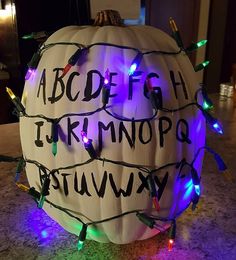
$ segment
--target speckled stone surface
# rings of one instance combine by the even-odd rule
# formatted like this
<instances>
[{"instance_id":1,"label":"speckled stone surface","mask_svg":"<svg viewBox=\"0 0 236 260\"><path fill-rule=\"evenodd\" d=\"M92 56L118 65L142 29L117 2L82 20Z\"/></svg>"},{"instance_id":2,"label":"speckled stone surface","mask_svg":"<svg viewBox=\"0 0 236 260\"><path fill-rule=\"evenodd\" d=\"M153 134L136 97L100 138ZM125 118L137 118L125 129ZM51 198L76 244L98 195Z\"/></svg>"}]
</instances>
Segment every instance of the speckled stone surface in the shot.
<instances>
[{"instance_id":1,"label":"speckled stone surface","mask_svg":"<svg viewBox=\"0 0 236 260\"><path fill-rule=\"evenodd\" d=\"M40 259L38 260L49 259L63 260L67 259L96 260L131 260L135 259L144 260L159 260L166 259L183 260L187 259L194 260L204 259L221 260L231 260L236 259L236 183L227 181L217 169L215 162L210 154L206 153L202 175L202 195L197 209L193 212L189 209L177 219L177 236L173 252L167 252L167 234L162 234L144 241L138 241L128 245L102 244L92 241L86 241L84 249L78 253L76 246L77 237L65 231L45 214L43 210L37 209L35 202L26 194L16 188L13 181L16 163L0 163L0 259L6 260L15 259L23 260ZM220 136L208 131L207 144L223 157L233 175L236 175L236 111L235 106L236 102L231 99L220 100L215 94L215 115L223 122L225 135ZM0 125L0 154L15 156L22 154L19 142L19 135L18 124Z\"/></svg>"}]
</instances>

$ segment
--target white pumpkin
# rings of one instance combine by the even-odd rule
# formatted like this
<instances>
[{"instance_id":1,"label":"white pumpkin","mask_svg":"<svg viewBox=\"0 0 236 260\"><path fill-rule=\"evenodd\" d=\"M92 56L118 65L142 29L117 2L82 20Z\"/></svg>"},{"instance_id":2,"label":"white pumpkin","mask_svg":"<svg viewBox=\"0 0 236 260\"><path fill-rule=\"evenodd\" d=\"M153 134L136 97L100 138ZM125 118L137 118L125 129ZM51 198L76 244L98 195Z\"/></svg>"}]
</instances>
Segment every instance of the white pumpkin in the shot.
<instances>
[{"instance_id":1,"label":"white pumpkin","mask_svg":"<svg viewBox=\"0 0 236 260\"><path fill-rule=\"evenodd\" d=\"M150 100L144 96L144 87L147 77L151 75L151 85L161 87L164 108L177 109L194 101L194 96L199 86L196 79L194 70L188 58L184 52L175 55L151 54L144 55L137 70L143 72L138 75L128 76L128 70L137 53L133 50L103 45L96 45L90 48L85 60L80 66L74 65L65 76L61 78L62 71L71 55L78 49L75 45L56 44L42 52L42 56L37 68L37 72L26 82L22 99L28 115L44 115L50 118L58 118L67 113L86 113L102 107L101 86L107 67L110 71L112 87L107 109L114 115L131 119L148 119L143 122L127 122L114 118L103 110L88 116L66 116L60 120L58 147L56 157L51 152L52 144L47 141L51 136L51 123L41 118L20 117L20 133L24 158L39 162L50 170L71 166L85 162L90 158L81 139L81 130L87 130L87 136L93 140L93 145L101 158L137 165L142 165L151 170L170 164L155 173L162 185L158 190L162 193L159 203L161 208L159 212L153 207L146 181L147 173L139 169L96 159L87 164L57 171L50 175L51 180L48 200L69 210L74 215L82 219L85 223L97 221L112 217L128 211L143 210L150 214L166 218L174 218L184 211L191 202L193 187L190 170L184 167L184 175L180 178L179 171L173 163L179 162L184 159L191 164L197 151L205 142L205 123L201 111L195 106L190 106L172 113L159 110L156 117L150 120L154 113ZM70 26L61 29L49 37L45 44L66 43L74 42L86 46L96 43L105 43L136 48L143 52L155 50L169 52L178 52L179 48L171 37L158 29L148 26ZM88 227L87 238L102 242L111 242L119 244L129 243L136 240L142 240L153 236L160 231L152 229L141 223L134 212L115 219ZM68 231L78 235L82 226L80 222L45 202L42 209ZM41 190L40 171L42 176L44 171L29 161L26 165L27 178L31 187ZM202 153L193 164L200 176L202 164ZM182 138L181 131L188 136L188 141Z\"/></svg>"}]
</instances>

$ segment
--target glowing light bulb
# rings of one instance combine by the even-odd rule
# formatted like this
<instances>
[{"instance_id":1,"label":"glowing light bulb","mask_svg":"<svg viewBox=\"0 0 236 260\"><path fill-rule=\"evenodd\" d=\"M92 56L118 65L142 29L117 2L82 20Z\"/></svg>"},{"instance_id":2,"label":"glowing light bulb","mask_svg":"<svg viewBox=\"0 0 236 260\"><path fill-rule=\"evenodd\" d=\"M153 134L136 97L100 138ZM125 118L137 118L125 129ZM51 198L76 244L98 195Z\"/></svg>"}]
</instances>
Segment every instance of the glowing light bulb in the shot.
<instances>
[{"instance_id":1,"label":"glowing light bulb","mask_svg":"<svg viewBox=\"0 0 236 260\"><path fill-rule=\"evenodd\" d=\"M6 90L8 94L12 100L16 98L15 94L13 92L10 88L6 87Z\"/></svg>"},{"instance_id":2,"label":"glowing light bulb","mask_svg":"<svg viewBox=\"0 0 236 260\"><path fill-rule=\"evenodd\" d=\"M20 97L15 96L15 95L10 88L6 87L6 90L8 94L16 108L19 113L25 114L25 108L21 102L19 98Z\"/></svg>"},{"instance_id":3,"label":"glowing light bulb","mask_svg":"<svg viewBox=\"0 0 236 260\"><path fill-rule=\"evenodd\" d=\"M194 51L203 46L207 43L207 40L202 40L196 43L193 43L188 47L184 50L187 52L191 52Z\"/></svg>"},{"instance_id":4,"label":"glowing light bulb","mask_svg":"<svg viewBox=\"0 0 236 260\"><path fill-rule=\"evenodd\" d=\"M203 67L205 67L211 62L209 61L205 61L202 63Z\"/></svg>"},{"instance_id":5,"label":"glowing light bulb","mask_svg":"<svg viewBox=\"0 0 236 260\"><path fill-rule=\"evenodd\" d=\"M198 196L200 196L200 185L194 185L195 191Z\"/></svg>"},{"instance_id":6,"label":"glowing light bulb","mask_svg":"<svg viewBox=\"0 0 236 260\"><path fill-rule=\"evenodd\" d=\"M97 154L92 144L92 140L88 138L86 132L82 131L81 130L81 134L82 140L84 144L84 146L86 150L89 154L92 159L93 159L97 157Z\"/></svg>"},{"instance_id":7,"label":"glowing light bulb","mask_svg":"<svg viewBox=\"0 0 236 260\"><path fill-rule=\"evenodd\" d=\"M86 54L87 56L88 50L87 48L82 48L84 49L78 48L80 49L76 50L74 54L69 58L68 63L64 68L61 77L64 77L68 72L71 68L73 66L76 64L79 65L83 63L85 59L84 58Z\"/></svg>"},{"instance_id":8,"label":"glowing light bulb","mask_svg":"<svg viewBox=\"0 0 236 260\"><path fill-rule=\"evenodd\" d=\"M89 141L89 139L85 136L83 136L83 141L84 143L88 143Z\"/></svg>"},{"instance_id":9,"label":"glowing light bulb","mask_svg":"<svg viewBox=\"0 0 236 260\"><path fill-rule=\"evenodd\" d=\"M176 235L176 222L174 219L171 224L171 226L169 232L168 248L168 251L172 251L175 237Z\"/></svg>"},{"instance_id":10,"label":"glowing light bulb","mask_svg":"<svg viewBox=\"0 0 236 260\"><path fill-rule=\"evenodd\" d=\"M213 105L208 103L205 99L203 103L203 109L205 110L209 110L213 108Z\"/></svg>"},{"instance_id":11,"label":"glowing light bulb","mask_svg":"<svg viewBox=\"0 0 236 260\"><path fill-rule=\"evenodd\" d=\"M168 242L168 251L172 251L173 247L174 241L173 239L169 239Z\"/></svg>"},{"instance_id":12,"label":"glowing light bulb","mask_svg":"<svg viewBox=\"0 0 236 260\"><path fill-rule=\"evenodd\" d=\"M26 73L25 77L25 81L26 80L30 79L31 76L36 74L36 70L31 68L29 68Z\"/></svg>"},{"instance_id":13,"label":"glowing light bulb","mask_svg":"<svg viewBox=\"0 0 236 260\"><path fill-rule=\"evenodd\" d=\"M83 248L84 242L86 238L87 232L87 225L85 224L83 224L82 228L79 235L79 238L77 246L78 250L81 250Z\"/></svg>"},{"instance_id":14,"label":"glowing light bulb","mask_svg":"<svg viewBox=\"0 0 236 260\"><path fill-rule=\"evenodd\" d=\"M135 57L134 60L133 60L128 72L128 74L129 76L134 74L134 73L139 65L140 65L143 55L140 51Z\"/></svg>"},{"instance_id":15,"label":"glowing light bulb","mask_svg":"<svg viewBox=\"0 0 236 260\"><path fill-rule=\"evenodd\" d=\"M133 74L135 71L137 67L137 64L135 63L133 64L132 64L129 70L129 74L128 72L129 75L133 75Z\"/></svg>"},{"instance_id":16,"label":"glowing light bulb","mask_svg":"<svg viewBox=\"0 0 236 260\"><path fill-rule=\"evenodd\" d=\"M195 72L199 71L203 69L207 66L209 66L207 65L211 62L209 61L205 61L199 64L194 68Z\"/></svg>"},{"instance_id":17,"label":"glowing light bulb","mask_svg":"<svg viewBox=\"0 0 236 260\"><path fill-rule=\"evenodd\" d=\"M27 80L33 75L35 75L37 67L39 63L41 56L40 52L35 52L33 56L28 64L28 68L27 72L25 76L25 80Z\"/></svg>"},{"instance_id":18,"label":"glowing light bulb","mask_svg":"<svg viewBox=\"0 0 236 260\"><path fill-rule=\"evenodd\" d=\"M86 144L90 143L89 142L89 138L88 140L86 132L82 131L81 130L82 141Z\"/></svg>"},{"instance_id":19,"label":"glowing light bulb","mask_svg":"<svg viewBox=\"0 0 236 260\"><path fill-rule=\"evenodd\" d=\"M20 189L25 192L28 192L30 188L29 188L26 186L20 183L16 183L16 186Z\"/></svg>"},{"instance_id":20,"label":"glowing light bulb","mask_svg":"<svg viewBox=\"0 0 236 260\"><path fill-rule=\"evenodd\" d=\"M179 31L175 22L173 18L170 17L169 19L169 23L173 34L173 36L178 46L178 47L183 48L183 44L182 39L180 35Z\"/></svg>"},{"instance_id":21,"label":"glowing light bulb","mask_svg":"<svg viewBox=\"0 0 236 260\"><path fill-rule=\"evenodd\" d=\"M217 123L219 122L215 122L213 125L213 127L216 131L217 133L222 134L223 134L223 130L219 124Z\"/></svg>"},{"instance_id":22,"label":"glowing light bulb","mask_svg":"<svg viewBox=\"0 0 236 260\"><path fill-rule=\"evenodd\" d=\"M41 231L41 234L42 238L47 238L48 236L48 232L46 230L42 230L44 231Z\"/></svg>"},{"instance_id":23,"label":"glowing light bulb","mask_svg":"<svg viewBox=\"0 0 236 260\"><path fill-rule=\"evenodd\" d=\"M79 240L77 245L77 249L80 251L83 247L84 246L84 242Z\"/></svg>"},{"instance_id":24,"label":"glowing light bulb","mask_svg":"<svg viewBox=\"0 0 236 260\"><path fill-rule=\"evenodd\" d=\"M105 73L104 81L104 85L108 85L109 84L110 74L109 69L107 69Z\"/></svg>"},{"instance_id":25,"label":"glowing light bulb","mask_svg":"<svg viewBox=\"0 0 236 260\"><path fill-rule=\"evenodd\" d=\"M197 47L199 48L203 46L207 43L207 40L202 40L198 42L197 43Z\"/></svg>"},{"instance_id":26,"label":"glowing light bulb","mask_svg":"<svg viewBox=\"0 0 236 260\"><path fill-rule=\"evenodd\" d=\"M109 83L108 79L105 78L104 80L104 84L107 85Z\"/></svg>"},{"instance_id":27,"label":"glowing light bulb","mask_svg":"<svg viewBox=\"0 0 236 260\"><path fill-rule=\"evenodd\" d=\"M223 130L221 126L218 122L216 118L215 118L209 113L205 110L202 110L203 114L206 119L207 122L210 126L216 133L223 134Z\"/></svg>"}]
</instances>

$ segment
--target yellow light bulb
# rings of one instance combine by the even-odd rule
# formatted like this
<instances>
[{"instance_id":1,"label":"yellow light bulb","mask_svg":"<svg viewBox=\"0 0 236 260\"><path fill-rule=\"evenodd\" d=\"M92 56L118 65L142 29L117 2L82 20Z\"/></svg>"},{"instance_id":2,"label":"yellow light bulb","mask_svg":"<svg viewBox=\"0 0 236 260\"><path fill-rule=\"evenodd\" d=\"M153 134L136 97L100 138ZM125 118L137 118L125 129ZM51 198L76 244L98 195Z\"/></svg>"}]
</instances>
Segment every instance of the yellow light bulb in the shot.
<instances>
[{"instance_id":1,"label":"yellow light bulb","mask_svg":"<svg viewBox=\"0 0 236 260\"><path fill-rule=\"evenodd\" d=\"M11 99L15 99L16 97L12 90L10 88L6 87L6 90Z\"/></svg>"},{"instance_id":2,"label":"yellow light bulb","mask_svg":"<svg viewBox=\"0 0 236 260\"><path fill-rule=\"evenodd\" d=\"M29 188L26 186L20 183L16 183L17 187L21 189L22 191L27 192L29 191Z\"/></svg>"},{"instance_id":3,"label":"yellow light bulb","mask_svg":"<svg viewBox=\"0 0 236 260\"><path fill-rule=\"evenodd\" d=\"M171 28L173 32L177 32L178 30L178 29L174 20L171 16L169 19L169 23Z\"/></svg>"}]
</instances>

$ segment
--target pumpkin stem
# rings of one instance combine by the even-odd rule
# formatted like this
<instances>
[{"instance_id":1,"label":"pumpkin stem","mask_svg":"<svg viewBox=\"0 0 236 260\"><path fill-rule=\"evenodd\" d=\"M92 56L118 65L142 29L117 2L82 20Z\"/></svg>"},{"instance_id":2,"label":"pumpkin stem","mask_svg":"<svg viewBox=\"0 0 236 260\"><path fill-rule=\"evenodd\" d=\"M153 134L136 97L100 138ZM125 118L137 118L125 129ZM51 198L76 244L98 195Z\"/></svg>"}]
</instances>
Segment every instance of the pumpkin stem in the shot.
<instances>
[{"instance_id":1,"label":"pumpkin stem","mask_svg":"<svg viewBox=\"0 0 236 260\"><path fill-rule=\"evenodd\" d=\"M106 26L110 25L115 26L122 26L124 25L120 15L118 11L114 10L103 10L99 12L98 12L93 25L96 26Z\"/></svg>"}]
</instances>

